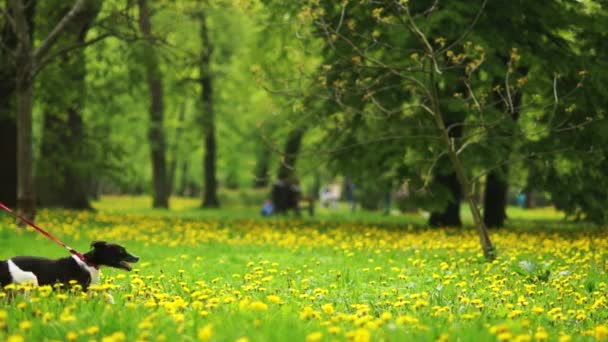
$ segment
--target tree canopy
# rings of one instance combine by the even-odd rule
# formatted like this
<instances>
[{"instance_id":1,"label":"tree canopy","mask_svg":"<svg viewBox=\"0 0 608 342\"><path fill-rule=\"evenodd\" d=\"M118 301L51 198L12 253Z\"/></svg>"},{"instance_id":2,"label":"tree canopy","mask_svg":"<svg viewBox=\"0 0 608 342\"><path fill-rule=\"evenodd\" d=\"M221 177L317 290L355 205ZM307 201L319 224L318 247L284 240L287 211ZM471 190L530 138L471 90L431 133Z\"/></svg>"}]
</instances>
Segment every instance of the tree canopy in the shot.
<instances>
[{"instance_id":1,"label":"tree canopy","mask_svg":"<svg viewBox=\"0 0 608 342\"><path fill-rule=\"evenodd\" d=\"M156 206L166 207L170 194L203 196L201 206L220 206L216 191L257 187L267 188L277 179L297 178L304 192L316 194L320 183L342 178L351 181L364 208L379 208L392 193L407 193L404 204L429 211L431 225L460 225L459 209L462 198L480 210L485 226L503 226L506 203L518 193L541 196L573 217L600 223L607 223L606 138L606 28L607 3L597 0L506 1L428 1L416 0L368 1L227 1L36 1L8 0L1 2L0 31L0 119L2 171L0 197L11 204L89 208L91 199L102 193L154 193Z\"/></svg>"}]
</instances>

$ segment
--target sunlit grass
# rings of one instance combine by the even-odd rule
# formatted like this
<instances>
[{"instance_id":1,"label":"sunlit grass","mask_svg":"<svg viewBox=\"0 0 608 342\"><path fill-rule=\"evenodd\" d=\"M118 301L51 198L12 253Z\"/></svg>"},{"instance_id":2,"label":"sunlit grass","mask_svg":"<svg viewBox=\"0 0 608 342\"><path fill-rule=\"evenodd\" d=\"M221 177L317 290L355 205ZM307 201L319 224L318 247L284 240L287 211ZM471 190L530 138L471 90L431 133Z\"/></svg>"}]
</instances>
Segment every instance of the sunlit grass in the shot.
<instances>
[{"instance_id":1,"label":"sunlit grass","mask_svg":"<svg viewBox=\"0 0 608 342\"><path fill-rule=\"evenodd\" d=\"M152 208L152 198L148 196L134 196L124 195L118 196L106 195L93 202L93 208L105 212L126 214L169 215L233 218L259 218L263 199L258 204L230 203L219 209L201 209L201 198L171 196L169 204L169 210ZM421 210L403 213L393 209L388 214L381 210L373 212L358 209L351 211L347 203L341 202L334 208L324 208L316 201L314 219L344 221L381 222L425 225L428 219L428 214ZM558 223L565 223L565 214L551 206L528 209L509 205L507 209L507 218L520 224L522 220L529 221L540 221ZM473 222L468 206L464 203L461 207L461 216L464 223L471 226ZM302 203L301 217L306 220L310 219L304 203ZM239 198L238 191L232 191L232 197ZM264 191L260 191L259 198L263 198Z\"/></svg>"},{"instance_id":2,"label":"sunlit grass","mask_svg":"<svg viewBox=\"0 0 608 342\"><path fill-rule=\"evenodd\" d=\"M475 229L433 229L417 228L408 224L382 226L371 221L262 219L255 213L243 218L218 219L198 213L198 201L185 199L170 212L146 209L148 199L107 197L96 204L98 212L41 211L38 222L77 249L84 251L92 240L103 239L119 242L141 257L141 262L132 273L104 268L104 283L86 295L34 289L26 296L0 299L0 340L22 337L28 340L128 341L135 340L299 341L438 340L490 341L601 340L608 337L607 261L608 235L605 230L543 230L541 225L533 230L510 229L492 232L492 239L498 249L498 259L492 263L484 262ZM17 229L5 215L0 222L0 259L23 253L56 257L67 253L36 233ZM113 294L116 305L107 304L105 293Z\"/></svg>"}]
</instances>

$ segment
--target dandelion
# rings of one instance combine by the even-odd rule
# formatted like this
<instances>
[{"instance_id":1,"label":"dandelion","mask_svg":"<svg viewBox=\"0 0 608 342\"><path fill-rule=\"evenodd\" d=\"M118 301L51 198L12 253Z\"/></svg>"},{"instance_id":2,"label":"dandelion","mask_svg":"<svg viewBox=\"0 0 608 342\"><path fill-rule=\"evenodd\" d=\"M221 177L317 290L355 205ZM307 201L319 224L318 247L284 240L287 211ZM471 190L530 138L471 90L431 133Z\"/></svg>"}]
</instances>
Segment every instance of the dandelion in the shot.
<instances>
[{"instance_id":1,"label":"dandelion","mask_svg":"<svg viewBox=\"0 0 608 342\"><path fill-rule=\"evenodd\" d=\"M330 303L326 304L325 303L322 307L323 312L324 312L329 315L333 314L335 311L335 310L332 304Z\"/></svg>"},{"instance_id":2,"label":"dandelion","mask_svg":"<svg viewBox=\"0 0 608 342\"><path fill-rule=\"evenodd\" d=\"M320 332L314 332L307 335L305 341L308 342L317 342L321 340L323 336L324 335Z\"/></svg>"},{"instance_id":3,"label":"dandelion","mask_svg":"<svg viewBox=\"0 0 608 342\"><path fill-rule=\"evenodd\" d=\"M366 329L361 328L354 331L348 332L346 335L349 340L353 342L369 342L371 339L371 333Z\"/></svg>"},{"instance_id":4,"label":"dandelion","mask_svg":"<svg viewBox=\"0 0 608 342\"><path fill-rule=\"evenodd\" d=\"M85 331L88 335L95 335L99 333L100 329L98 326L95 325L93 326L88 327Z\"/></svg>"},{"instance_id":5,"label":"dandelion","mask_svg":"<svg viewBox=\"0 0 608 342\"><path fill-rule=\"evenodd\" d=\"M521 310L513 310L507 314L507 317L510 319L516 318L522 315L523 311Z\"/></svg>"},{"instance_id":6,"label":"dandelion","mask_svg":"<svg viewBox=\"0 0 608 342\"><path fill-rule=\"evenodd\" d=\"M66 338L69 341L76 341L78 337L78 333L76 332L71 331L67 333Z\"/></svg>"},{"instance_id":7,"label":"dandelion","mask_svg":"<svg viewBox=\"0 0 608 342\"><path fill-rule=\"evenodd\" d=\"M254 301L249 304L249 309L256 311L264 311L268 310L268 306L266 303L259 301Z\"/></svg>"},{"instance_id":8,"label":"dandelion","mask_svg":"<svg viewBox=\"0 0 608 342\"><path fill-rule=\"evenodd\" d=\"M32 322L27 320L19 323L19 329L23 331L27 331L31 329L32 327Z\"/></svg>"},{"instance_id":9,"label":"dandelion","mask_svg":"<svg viewBox=\"0 0 608 342\"><path fill-rule=\"evenodd\" d=\"M600 341L605 340L608 336L608 327L604 325L599 325L594 329L594 333L593 336L594 336L596 340Z\"/></svg>"},{"instance_id":10,"label":"dandelion","mask_svg":"<svg viewBox=\"0 0 608 342\"><path fill-rule=\"evenodd\" d=\"M340 333L341 332L341 328L337 326L331 326L328 328L328 332L333 335L336 335Z\"/></svg>"},{"instance_id":11,"label":"dandelion","mask_svg":"<svg viewBox=\"0 0 608 342\"><path fill-rule=\"evenodd\" d=\"M505 331L500 333L496 336L498 340L499 341L504 342L509 341L511 340L513 335L508 331Z\"/></svg>"},{"instance_id":12,"label":"dandelion","mask_svg":"<svg viewBox=\"0 0 608 342\"><path fill-rule=\"evenodd\" d=\"M213 326L210 324L209 324L204 327L198 330L198 337L199 341L209 341L213 335Z\"/></svg>"},{"instance_id":13,"label":"dandelion","mask_svg":"<svg viewBox=\"0 0 608 342\"><path fill-rule=\"evenodd\" d=\"M300 311L299 316L301 320L308 320L314 318L319 318L320 316L319 312L314 310L312 307L308 306L306 306Z\"/></svg>"},{"instance_id":14,"label":"dandelion","mask_svg":"<svg viewBox=\"0 0 608 342\"><path fill-rule=\"evenodd\" d=\"M549 335L546 330L542 327L538 327L536 333L534 334L534 338L538 341L540 342L545 341L548 339Z\"/></svg>"},{"instance_id":15,"label":"dandelion","mask_svg":"<svg viewBox=\"0 0 608 342\"><path fill-rule=\"evenodd\" d=\"M126 335L122 332L116 332L109 336L107 336L102 338L102 342L124 342L126 339Z\"/></svg>"},{"instance_id":16,"label":"dandelion","mask_svg":"<svg viewBox=\"0 0 608 342\"><path fill-rule=\"evenodd\" d=\"M25 341L24 337L23 337L19 335L10 335L6 340L6 342L23 342Z\"/></svg>"},{"instance_id":17,"label":"dandelion","mask_svg":"<svg viewBox=\"0 0 608 342\"><path fill-rule=\"evenodd\" d=\"M535 313L539 314L544 312L544 308L543 308L539 306L534 306L536 307L533 307L531 311Z\"/></svg>"},{"instance_id":18,"label":"dandelion","mask_svg":"<svg viewBox=\"0 0 608 342\"><path fill-rule=\"evenodd\" d=\"M266 297L269 302L273 304L282 304L282 301L280 297L275 295L269 295Z\"/></svg>"},{"instance_id":19,"label":"dandelion","mask_svg":"<svg viewBox=\"0 0 608 342\"><path fill-rule=\"evenodd\" d=\"M513 342L530 342L532 341L532 337L530 335L526 334L521 334L519 335L518 335L513 338Z\"/></svg>"},{"instance_id":20,"label":"dandelion","mask_svg":"<svg viewBox=\"0 0 608 342\"><path fill-rule=\"evenodd\" d=\"M403 316L399 316L396 320L397 323L404 324L415 324L419 323L419 320L417 318L407 315L401 315Z\"/></svg>"}]
</instances>

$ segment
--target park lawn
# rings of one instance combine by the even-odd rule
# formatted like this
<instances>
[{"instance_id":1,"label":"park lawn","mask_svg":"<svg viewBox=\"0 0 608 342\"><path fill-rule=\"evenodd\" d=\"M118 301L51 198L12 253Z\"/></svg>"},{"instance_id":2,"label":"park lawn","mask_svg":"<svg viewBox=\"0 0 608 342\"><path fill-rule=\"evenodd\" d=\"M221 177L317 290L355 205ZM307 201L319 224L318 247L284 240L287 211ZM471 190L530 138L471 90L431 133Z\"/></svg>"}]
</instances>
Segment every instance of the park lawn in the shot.
<instances>
[{"instance_id":1,"label":"park lawn","mask_svg":"<svg viewBox=\"0 0 608 342\"><path fill-rule=\"evenodd\" d=\"M291 341L444 340L476 341L497 340L601 340L608 338L607 261L608 233L603 229L545 229L541 227L501 230L491 233L498 252L498 260L488 263L482 257L477 236L474 229L428 229L390 222L333 220L324 218L313 220L261 219L253 212L239 216L223 210L216 215L202 213L195 207L177 207L174 211L111 210L112 203L102 201L98 212L41 211L37 222L83 252L92 240L108 240L121 243L142 260L131 273L110 269L103 269L103 283L85 295L78 293L50 292L44 288L29 290L28 294L0 300L0 339L104 341L139 340ZM0 223L0 260L19 254L59 257L67 253L35 232L21 231L4 215ZM108 304L103 293L111 293L116 302Z\"/></svg>"}]
</instances>

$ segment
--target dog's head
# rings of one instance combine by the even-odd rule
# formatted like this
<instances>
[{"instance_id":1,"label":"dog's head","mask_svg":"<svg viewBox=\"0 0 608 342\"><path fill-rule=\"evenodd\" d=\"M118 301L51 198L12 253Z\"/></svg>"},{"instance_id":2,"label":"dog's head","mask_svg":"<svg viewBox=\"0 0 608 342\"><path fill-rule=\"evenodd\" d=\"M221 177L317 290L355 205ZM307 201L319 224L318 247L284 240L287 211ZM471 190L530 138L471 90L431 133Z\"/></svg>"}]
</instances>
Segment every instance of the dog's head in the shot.
<instances>
[{"instance_id":1,"label":"dog's head","mask_svg":"<svg viewBox=\"0 0 608 342\"><path fill-rule=\"evenodd\" d=\"M94 262L98 265L102 265L122 269L127 271L131 271L131 267L128 263L135 263L139 261L138 257L127 252L126 248L117 244L110 243L103 241L95 241L90 245L93 249L92 254L94 257Z\"/></svg>"}]
</instances>

